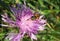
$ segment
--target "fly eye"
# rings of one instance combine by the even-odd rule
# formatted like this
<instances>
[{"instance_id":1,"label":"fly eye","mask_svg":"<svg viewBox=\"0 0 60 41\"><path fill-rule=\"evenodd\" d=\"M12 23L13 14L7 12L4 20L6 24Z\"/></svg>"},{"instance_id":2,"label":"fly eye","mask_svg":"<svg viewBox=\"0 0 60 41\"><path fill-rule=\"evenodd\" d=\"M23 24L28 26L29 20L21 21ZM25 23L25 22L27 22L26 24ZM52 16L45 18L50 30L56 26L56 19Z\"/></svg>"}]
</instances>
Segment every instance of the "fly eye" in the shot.
<instances>
[{"instance_id":1,"label":"fly eye","mask_svg":"<svg viewBox=\"0 0 60 41\"><path fill-rule=\"evenodd\" d=\"M31 19L34 20L36 19L36 16L32 16Z\"/></svg>"}]
</instances>

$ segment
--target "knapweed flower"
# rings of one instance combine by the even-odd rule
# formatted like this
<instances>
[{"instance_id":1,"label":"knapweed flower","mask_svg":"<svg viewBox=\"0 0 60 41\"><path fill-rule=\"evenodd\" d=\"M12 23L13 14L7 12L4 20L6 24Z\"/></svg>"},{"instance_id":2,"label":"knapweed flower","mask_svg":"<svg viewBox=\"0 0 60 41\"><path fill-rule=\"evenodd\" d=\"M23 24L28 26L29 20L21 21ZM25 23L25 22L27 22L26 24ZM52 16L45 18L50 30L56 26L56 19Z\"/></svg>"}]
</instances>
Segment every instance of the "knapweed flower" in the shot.
<instances>
[{"instance_id":1,"label":"knapweed flower","mask_svg":"<svg viewBox=\"0 0 60 41\"><path fill-rule=\"evenodd\" d=\"M10 6L10 8L13 13L14 18L15 16L15 21L13 21L10 17L9 18L7 14L2 15L2 19L3 21L8 23L11 27L18 27L19 29L19 33L15 35L12 35L12 38L9 40L14 41L20 41L20 39L22 39L26 33L31 39L32 41L33 39L37 40L37 37L35 36L38 32L40 29L40 31L46 29L44 28L46 24L46 20L42 19L43 15L39 16L39 18L37 19L32 20L34 19L32 19L34 15L32 10L24 5L21 5L17 4L17 8L12 6L11 8ZM6 26L8 26L7 24ZM11 38L11 35L10 36Z\"/></svg>"}]
</instances>

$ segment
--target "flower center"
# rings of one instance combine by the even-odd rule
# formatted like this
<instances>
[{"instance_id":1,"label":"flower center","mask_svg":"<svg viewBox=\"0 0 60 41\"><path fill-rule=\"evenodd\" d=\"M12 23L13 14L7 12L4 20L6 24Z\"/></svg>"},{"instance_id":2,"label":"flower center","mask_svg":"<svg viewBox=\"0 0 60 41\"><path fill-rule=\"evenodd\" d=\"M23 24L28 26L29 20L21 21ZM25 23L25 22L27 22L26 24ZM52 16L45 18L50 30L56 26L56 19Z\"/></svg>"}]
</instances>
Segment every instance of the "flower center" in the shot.
<instances>
[{"instance_id":1,"label":"flower center","mask_svg":"<svg viewBox=\"0 0 60 41\"><path fill-rule=\"evenodd\" d=\"M33 25L33 20L31 20L31 16L26 16L22 18L21 21L21 25L23 26L27 26L32 27Z\"/></svg>"}]
</instances>

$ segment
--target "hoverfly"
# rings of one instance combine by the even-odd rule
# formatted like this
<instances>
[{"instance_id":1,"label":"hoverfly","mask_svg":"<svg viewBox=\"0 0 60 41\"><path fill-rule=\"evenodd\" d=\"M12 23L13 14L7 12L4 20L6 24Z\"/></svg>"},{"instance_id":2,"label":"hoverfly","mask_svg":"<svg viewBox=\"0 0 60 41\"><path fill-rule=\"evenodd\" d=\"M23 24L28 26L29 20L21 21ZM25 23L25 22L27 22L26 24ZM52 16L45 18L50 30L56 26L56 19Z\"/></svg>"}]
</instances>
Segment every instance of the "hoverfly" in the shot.
<instances>
[{"instance_id":1,"label":"hoverfly","mask_svg":"<svg viewBox=\"0 0 60 41\"><path fill-rule=\"evenodd\" d=\"M37 11L36 13L35 11L34 16L31 17L32 21L33 20L39 19L40 15Z\"/></svg>"}]
</instances>

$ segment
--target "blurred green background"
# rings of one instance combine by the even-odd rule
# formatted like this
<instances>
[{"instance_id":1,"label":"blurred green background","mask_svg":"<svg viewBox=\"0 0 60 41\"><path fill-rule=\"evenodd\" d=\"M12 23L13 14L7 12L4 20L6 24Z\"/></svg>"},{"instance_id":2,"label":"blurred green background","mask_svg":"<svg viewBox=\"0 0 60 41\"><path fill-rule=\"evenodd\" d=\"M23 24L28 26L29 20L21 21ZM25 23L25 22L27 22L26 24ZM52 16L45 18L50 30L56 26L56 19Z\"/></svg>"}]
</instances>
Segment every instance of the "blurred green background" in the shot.
<instances>
[{"instance_id":1,"label":"blurred green background","mask_svg":"<svg viewBox=\"0 0 60 41\"><path fill-rule=\"evenodd\" d=\"M23 4L24 1L25 1L27 6L29 7L34 11L36 11L44 15L45 15L46 21L47 19L47 24L45 28L47 28L43 31L41 31L36 35L38 39L37 41L60 41L60 0L4 0L0 0L0 15L4 13L6 13L10 15L11 17L11 12L9 7L11 4L15 4L18 3ZM14 28L16 29L10 28L0 27L0 41L9 41L4 38L8 35L6 35L7 33L18 29ZM30 38L25 37L24 36L23 41L31 41ZM1 19L1 15L0 18L0 23L3 23ZM34 41L35 41L35 40L34 39Z\"/></svg>"}]
</instances>

